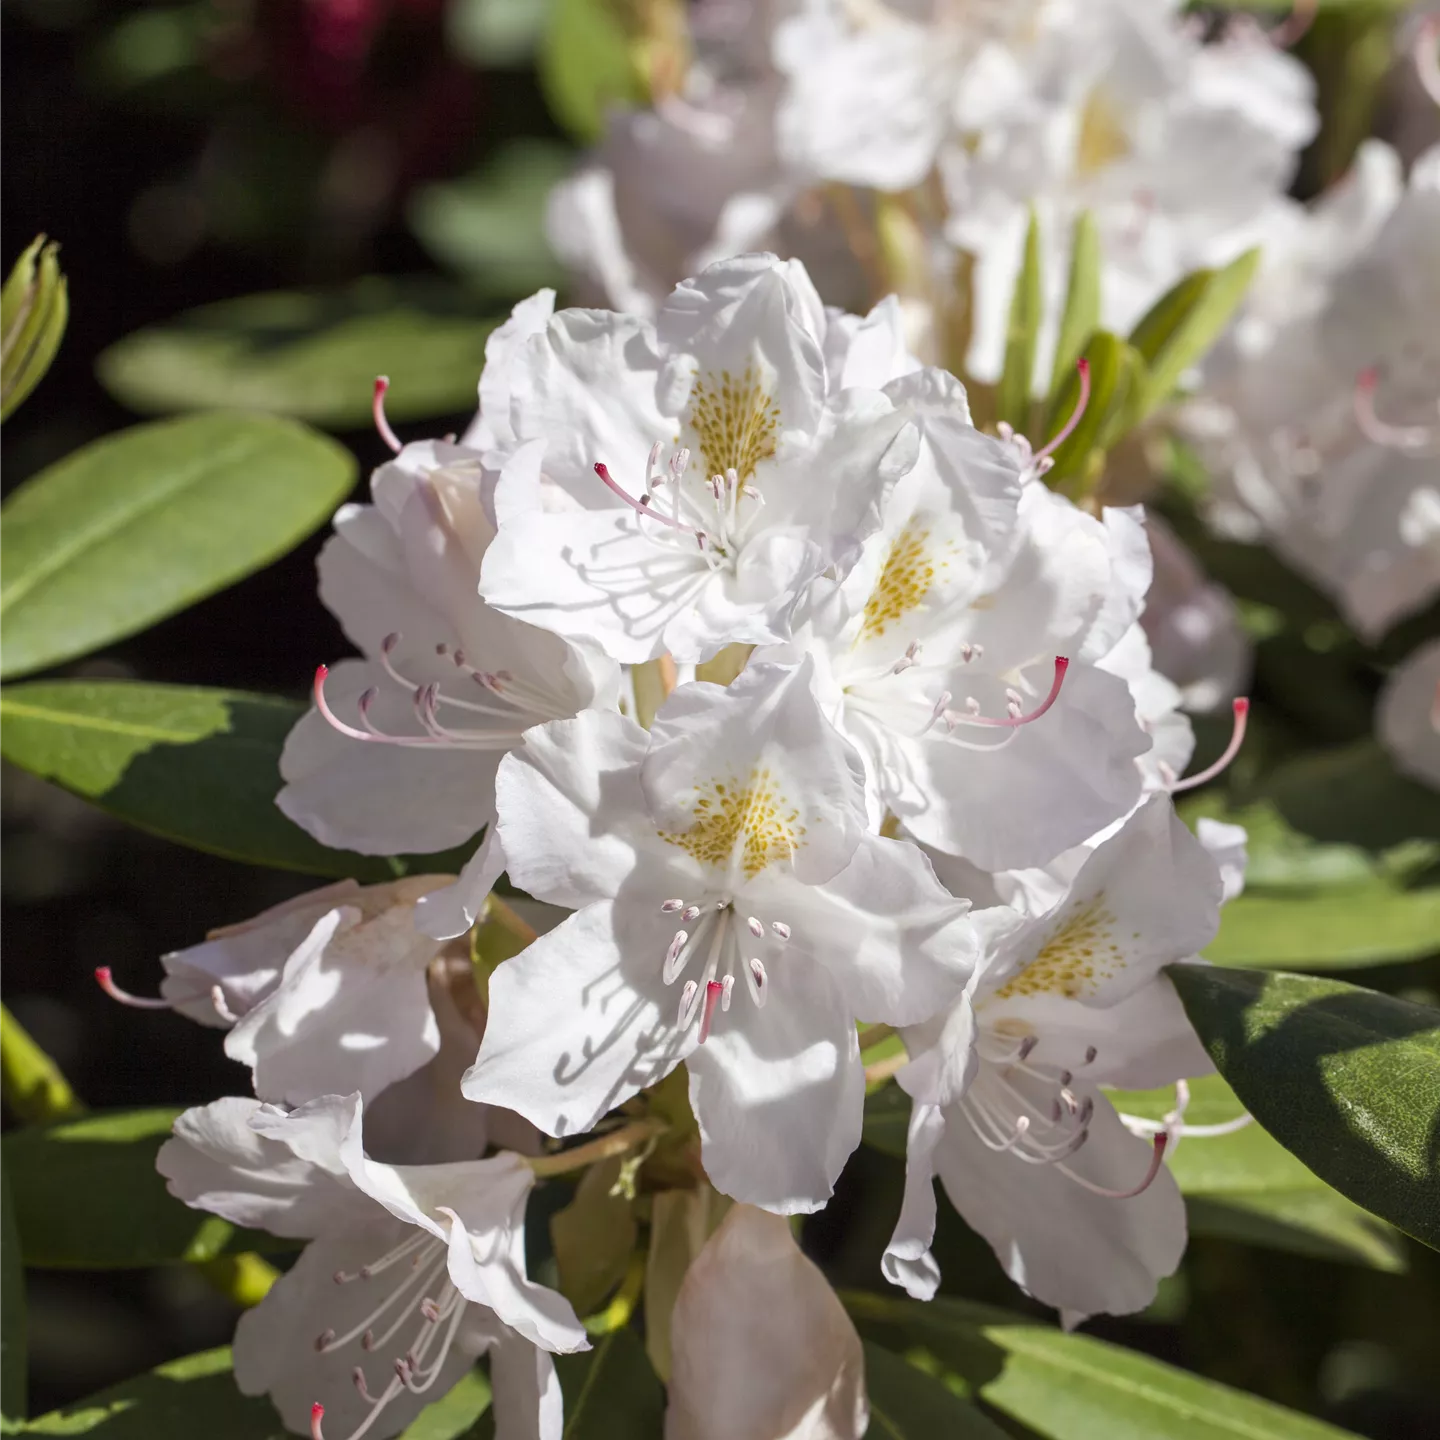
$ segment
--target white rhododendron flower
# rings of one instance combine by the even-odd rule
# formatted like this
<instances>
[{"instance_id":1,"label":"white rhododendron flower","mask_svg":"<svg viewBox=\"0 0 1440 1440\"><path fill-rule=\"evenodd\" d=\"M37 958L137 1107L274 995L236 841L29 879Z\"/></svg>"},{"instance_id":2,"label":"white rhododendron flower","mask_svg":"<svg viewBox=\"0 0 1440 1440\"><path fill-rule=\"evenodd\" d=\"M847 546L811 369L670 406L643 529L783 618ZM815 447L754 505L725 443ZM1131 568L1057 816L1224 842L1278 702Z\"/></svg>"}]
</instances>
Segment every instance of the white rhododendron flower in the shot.
<instances>
[{"instance_id":1,"label":"white rhododendron flower","mask_svg":"<svg viewBox=\"0 0 1440 1440\"><path fill-rule=\"evenodd\" d=\"M1213 520L1226 532L1248 541L1264 536L1284 559L1333 597L1362 637L1372 640L1440 593L1440 350L1435 323L1440 306L1440 148L1421 156L1402 192L1396 158L1379 142L1366 143L1349 177L1320 200L1309 218L1278 238L1230 350L1211 359L1204 396L1185 408L1183 419L1217 481Z\"/></svg>"},{"instance_id":2,"label":"white rhododendron flower","mask_svg":"<svg viewBox=\"0 0 1440 1440\"><path fill-rule=\"evenodd\" d=\"M361 1098L325 1096L291 1112L255 1101L228 1098L182 1115L156 1163L177 1198L242 1225L312 1242L257 1307L241 1317L235 1340L235 1378L245 1394L269 1394L289 1427L306 1432L322 1407L329 1435L346 1440L394 1435L467 1373L478 1354L489 1352L500 1440L559 1440L563 1427L562 1402L550 1355L589 1348L585 1333L566 1300L526 1278L523 1211L535 1176L522 1158L512 1154L451 1164L398 1166L376 1163L364 1153Z\"/></svg>"},{"instance_id":3,"label":"white rhododendron flower","mask_svg":"<svg viewBox=\"0 0 1440 1440\"><path fill-rule=\"evenodd\" d=\"M915 1024L955 998L971 973L975 943L964 904L949 897L918 848L869 834L857 754L825 721L810 690L809 662L798 668L753 665L727 688L695 683L677 688L647 733L623 717L594 711L536 730L501 768L498 837L512 881L539 899L574 907L577 913L490 976L487 1036L464 1087L469 1097L513 1109L553 1136L586 1132L608 1111L685 1060L706 1172L717 1189L784 1214L819 1209L860 1136L864 1088L855 1021Z\"/></svg>"},{"instance_id":4,"label":"white rhododendron flower","mask_svg":"<svg viewBox=\"0 0 1440 1440\"><path fill-rule=\"evenodd\" d=\"M820 1270L801 1251L786 1219L747 1205L735 1205L686 1271L671 1317L672 1370L664 1440L862 1440L871 1419L864 1382L864 1352L853 1322Z\"/></svg>"},{"instance_id":5,"label":"white rhododendron flower","mask_svg":"<svg viewBox=\"0 0 1440 1440\"><path fill-rule=\"evenodd\" d=\"M1057 897L1030 915L1002 909L976 913L976 923L987 936L982 961L964 997L950 1013L904 1035L911 1062L898 1077L913 1099L904 1208L884 1261L887 1276L921 1299L933 1295L940 1276L928 1249L935 1225L934 1176L971 1226L989 1241L1007 1272L1026 1292L1076 1318L1100 1311L1123 1313L1143 1308L1154 1296L1157 1279L1174 1271L1185 1244L1185 1206L1163 1160L1165 1134L1148 1143L1128 1131L1098 1086L1152 1087L1208 1072L1211 1067L1161 966L1193 956L1216 934L1223 882L1216 862L1175 816L1169 799L1155 795L1114 835L1087 854Z\"/></svg>"},{"instance_id":6,"label":"white rhododendron flower","mask_svg":"<svg viewBox=\"0 0 1440 1440\"><path fill-rule=\"evenodd\" d=\"M829 569L847 570L878 521L883 490L914 461L914 433L884 394L856 388L831 393L822 346L827 319L802 265L754 254L713 266L671 293L654 322L594 311L562 311L521 349L510 376L514 437L494 495L500 530L483 563L480 589L491 607L633 664L670 652L678 662L701 661L728 644L788 640L792 617L810 583Z\"/></svg>"},{"instance_id":7,"label":"white rhododendron flower","mask_svg":"<svg viewBox=\"0 0 1440 1440\"><path fill-rule=\"evenodd\" d=\"M1377 709L1377 727L1380 739L1401 771L1440 790L1440 641L1432 641L1418 649L1392 672L1381 695Z\"/></svg>"},{"instance_id":8,"label":"white rhododendron flower","mask_svg":"<svg viewBox=\"0 0 1440 1440\"><path fill-rule=\"evenodd\" d=\"M1104 259L1102 324L1123 333L1186 270L1235 258L1284 205L1283 190L1316 125L1309 75L1257 33L1239 30L1219 45L1203 46L1185 23L1178 4L1146 0L1030 0L974 6L860 7L822 0L780 26L776 60L791 82L778 121L782 157L823 177L893 191L920 186L939 173L948 203L947 238L974 258L974 331L967 362L973 375L989 381L1000 374L1010 298L1031 210L1041 221L1047 318L1037 356L1037 378L1048 377L1071 224L1083 210L1095 217Z\"/></svg>"}]
</instances>

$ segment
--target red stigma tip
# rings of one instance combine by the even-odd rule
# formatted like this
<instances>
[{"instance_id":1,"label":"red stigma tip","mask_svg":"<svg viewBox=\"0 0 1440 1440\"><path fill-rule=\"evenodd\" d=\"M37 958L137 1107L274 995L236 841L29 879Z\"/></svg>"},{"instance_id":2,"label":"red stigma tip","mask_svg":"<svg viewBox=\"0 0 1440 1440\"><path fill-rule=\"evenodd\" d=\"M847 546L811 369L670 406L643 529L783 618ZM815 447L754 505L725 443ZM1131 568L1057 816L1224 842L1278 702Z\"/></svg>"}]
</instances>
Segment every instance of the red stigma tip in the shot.
<instances>
[{"instance_id":1,"label":"red stigma tip","mask_svg":"<svg viewBox=\"0 0 1440 1440\"><path fill-rule=\"evenodd\" d=\"M1249 708L1249 697L1237 697L1232 703L1233 724L1231 738L1224 751L1214 763L1200 772L1170 785L1170 792L1174 794L1189 790L1204 784L1220 775L1232 762L1242 746L1246 732Z\"/></svg>"},{"instance_id":2,"label":"red stigma tip","mask_svg":"<svg viewBox=\"0 0 1440 1440\"><path fill-rule=\"evenodd\" d=\"M385 397L390 384L389 377L381 375L376 377L373 388L372 413L377 432L388 447L395 453L399 453L403 447L398 437L389 424L385 411Z\"/></svg>"},{"instance_id":3,"label":"red stigma tip","mask_svg":"<svg viewBox=\"0 0 1440 1440\"><path fill-rule=\"evenodd\" d=\"M1355 382L1358 389L1365 391L1373 390L1378 384L1379 372L1377 367L1367 367L1359 372Z\"/></svg>"},{"instance_id":4,"label":"red stigma tip","mask_svg":"<svg viewBox=\"0 0 1440 1440\"><path fill-rule=\"evenodd\" d=\"M704 1044L708 1038L715 1008L722 995L724 987L722 982L712 980L706 983L706 994L699 1038L699 1043Z\"/></svg>"},{"instance_id":5,"label":"red stigma tip","mask_svg":"<svg viewBox=\"0 0 1440 1440\"><path fill-rule=\"evenodd\" d=\"M324 1405L316 1401L312 1406L310 1428L312 1440L324 1440L322 1425L324 1413Z\"/></svg>"},{"instance_id":6,"label":"red stigma tip","mask_svg":"<svg viewBox=\"0 0 1440 1440\"><path fill-rule=\"evenodd\" d=\"M1078 372L1083 376L1087 376L1089 372L1089 363L1087 358L1081 357L1077 362L1076 367Z\"/></svg>"},{"instance_id":7,"label":"red stigma tip","mask_svg":"<svg viewBox=\"0 0 1440 1440\"><path fill-rule=\"evenodd\" d=\"M110 966L98 966L93 972L96 980L102 988L109 988L113 983L113 973Z\"/></svg>"}]
</instances>

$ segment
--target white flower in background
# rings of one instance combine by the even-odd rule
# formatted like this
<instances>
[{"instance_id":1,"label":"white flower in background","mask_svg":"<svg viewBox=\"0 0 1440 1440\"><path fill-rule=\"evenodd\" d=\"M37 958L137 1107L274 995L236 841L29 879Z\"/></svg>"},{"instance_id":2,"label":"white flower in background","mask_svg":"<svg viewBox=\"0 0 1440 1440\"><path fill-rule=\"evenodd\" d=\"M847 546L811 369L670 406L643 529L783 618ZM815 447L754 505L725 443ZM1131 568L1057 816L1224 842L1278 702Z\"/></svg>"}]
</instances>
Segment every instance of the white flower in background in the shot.
<instances>
[{"instance_id":1,"label":"white flower in background","mask_svg":"<svg viewBox=\"0 0 1440 1440\"><path fill-rule=\"evenodd\" d=\"M1153 666L1179 689L1180 702L1187 710L1204 713L1219 709L1246 688L1252 662L1252 647L1242 628L1234 599L1223 587L1210 580L1192 553L1183 545L1165 521L1148 511L1146 525L1155 572L1140 619L1153 654Z\"/></svg>"},{"instance_id":2,"label":"white flower in background","mask_svg":"<svg viewBox=\"0 0 1440 1440\"><path fill-rule=\"evenodd\" d=\"M942 372L925 369L891 382L884 391L922 437L917 463L884 501L882 528L832 596L815 601L793 647L759 654L811 653L820 705L865 759L871 820L877 827L888 809L917 839L991 869L1040 864L1125 814L1139 798L1141 778L1134 759L1150 748L1126 681L1096 666L1134 622L1150 573L1138 512L1107 510L1099 521L1039 484L1021 485L1014 449L973 429L962 385Z\"/></svg>"},{"instance_id":3,"label":"white flower in background","mask_svg":"<svg viewBox=\"0 0 1440 1440\"><path fill-rule=\"evenodd\" d=\"M928 1249L935 1225L934 1176L967 1222L989 1241L1010 1277L1026 1291L1074 1321L1092 1312L1134 1312L1153 1299L1157 1279L1174 1271L1185 1246L1185 1206L1163 1161L1164 1132L1148 1143L1128 1131L1098 1085L1147 1088L1208 1072L1211 1067L1161 966L1194 956L1215 935L1223 889L1218 864L1175 816L1169 799L1158 795L1145 802L1117 833L1086 854L1063 860L1058 883L1029 915L1002 909L977 912L974 921L986 936L985 954L963 1000L948 1014L904 1034L911 1061L898 1077L913 1099L904 1206L883 1264L888 1278L921 1299L933 1295L939 1274Z\"/></svg>"},{"instance_id":4,"label":"white flower in background","mask_svg":"<svg viewBox=\"0 0 1440 1440\"><path fill-rule=\"evenodd\" d=\"M1244 540L1266 539L1284 559L1333 597L1362 637L1372 640L1440 592L1440 372L1440 148L1418 161L1402 194L1395 155L1377 141L1365 143L1347 180L1323 197L1306 220L1278 239L1229 348L1211 359L1202 398L1185 407L1181 418L1216 481L1212 520L1225 532Z\"/></svg>"},{"instance_id":5,"label":"white flower in background","mask_svg":"<svg viewBox=\"0 0 1440 1440\"><path fill-rule=\"evenodd\" d=\"M477 595L481 563L494 537L483 451L510 441L507 387L515 348L547 320L554 295L544 292L516 308L515 316L491 336L480 388L482 407L462 446L435 440L408 445L372 476L373 505L344 505L319 560L320 596L365 658L342 661L316 680L317 706L290 732L280 764L285 784L276 802L287 815L325 844L368 854L429 853L465 843L493 818L493 779L499 758L530 725L618 701L618 668L604 657L490 609Z\"/></svg>"},{"instance_id":6,"label":"white flower in background","mask_svg":"<svg viewBox=\"0 0 1440 1440\"><path fill-rule=\"evenodd\" d=\"M641 663L669 650L680 663L704 660L727 644L787 640L792 615L810 582L832 567L844 572L876 525L883 491L913 461L913 435L891 403L879 392L854 389L831 395L822 350L826 316L802 266L759 254L719 264L675 289L654 323L604 312L563 311L527 343L511 374L511 419L517 439L495 491L500 530L485 559L480 590L491 606L577 641L592 641L621 663Z\"/></svg>"},{"instance_id":7,"label":"white flower in background","mask_svg":"<svg viewBox=\"0 0 1440 1440\"><path fill-rule=\"evenodd\" d=\"M551 191L546 220L547 235L558 257L580 277L581 288L615 309L652 316L676 282L718 259L763 248L801 257L825 282L826 293L838 299L856 290L859 268L817 197L803 197L802 177L782 163L775 146L775 109L782 83L768 56L773 6L762 0L719 0L688 7L689 53L677 44L664 59L684 73L652 76L652 107L610 111L603 140L585 157L576 173Z\"/></svg>"},{"instance_id":8,"label":"white flower in background","mask_svg":"<svg viewBox=\"0 0 1440 1440\"><path fill-rule=\"evenodd\" d=\"M783 1214L821 1207L860 1135L864 1088L855 1020L915 1024L954 1000L969 976L975 943L964 904L947 895L918 848L868 834L858 757L822 717L810 689L809 662L795 669L753 664L727 688L697 683L678 687L647 734L622 716L595 711L536 730L500 768L498 838L510 876L525 892L577 912L490 976L488 1034L464 1088L469 1097L516 1110L551 1135L576 1135L685 1059L706 1172L718 1190Z\"/></svg>"},{"instance_id":9,"label":"white flower in background","mask_svg":"<svg viewBox=\"0 0 1440 1440\"><path fill-rule=\"evenodd\" d=\"M1440 641L1432 641L1418 649L1392 672L1381 695L1377 710L1377 727L1380 739L1401 771L1440 790Z\"/></svg>"},{"instance_id":10,"label":"white flower in background","mask_svg":"<svg viewBox=\"0 0 1440 1440\"><path fill-rule=\"evenodd\" d=\"M534 1174L516 1154L442 1165L389 1166L364 1154L361 1099L325 1096L291 1112L248 1099L230 1098L183 1114L156 1162L178 1199L241 1224L312 1242L257 1307L241 1316L234 1343L235 1380L244 1394L269 1394L289 1428L309 1432L318 1401L332 1440L393 1436L462 1377L480 1354L489 1352L499 1440L559 1440L563 1427L562 1402L550 1355L589 1348L583 1330L566 1300L525 1277L524 1213Z\"/></svg>"},{"instance_id":11,"label":"white flower in background","mask_svg":"<svg viewBox=\"0 0 1440 1440\"><path fill-rule=\"evenodd\" d=\"M894 192L942 176L949 210L948 239L976 258L970 373L990 381L1001 372L1009 301L1032 205L1041 222L1047 302L1036 376L1044 384L1066 275L1065 254L1074 217L1088 209L1097 221L1105 261L1102 324L1125 332L1166 288L1192 268L1232 259L1252 241L1283 198L1299 150L1313 134L1316 122L1307 73L1256 32L1239 32L1218 46L1202 46L1173 3L1125 0L1083 5L1074 0L1002 0L977 6L859 7L828 0L779 28L776 61L791 83L780 117L781 152L792 164L829 178Z\"/></svg>"},{"instance_id":12,"label":"white flower in background","mask_svg":"<svg viewBox=\"0 0 1440 1440\"><path fill-rule=\"evenodd\" d=\"M418 876L366 888L347 880L295 897L245 922L212 931L202 944L161 956L167 975L158 1001L142 1001L117 989L107 966L95 972L106 992L126 1004L174 1009L203 1024L228 1027L225 1054L250 1068L259 1098L294 1105L324 1094L359 1092L369 1103L386 1087L420 1069L438 1053L441 1034L427 994L427 969L441 945L415 929L416 902L451 881L449 876Z\"/></svg>"},{"instance_id":13,"label":"white flower in background","mask_svg":"<svg viewBox=\"0 0 1440 1440\"><path fill-rule=\"evenodd\" d=\"M820 1270L801 1253L787 1220L751 1206L736 1204L687 1270L671 1318L673 1368L669 1388L664 1440L861 1440L870 1421L861 1341L845 1309Z\"/></svg>"}]
</instances>

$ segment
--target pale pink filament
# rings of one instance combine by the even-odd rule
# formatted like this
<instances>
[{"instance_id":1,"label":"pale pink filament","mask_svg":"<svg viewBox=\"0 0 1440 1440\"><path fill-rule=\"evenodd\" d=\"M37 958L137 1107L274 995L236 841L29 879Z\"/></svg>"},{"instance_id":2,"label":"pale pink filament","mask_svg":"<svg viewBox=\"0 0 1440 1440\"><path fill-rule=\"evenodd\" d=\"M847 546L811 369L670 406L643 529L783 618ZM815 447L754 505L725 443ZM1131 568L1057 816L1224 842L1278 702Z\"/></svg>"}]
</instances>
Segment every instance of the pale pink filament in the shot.
<instances>
[{"instance_id":1,"label":"pale pink filament","mask_svg":"<svg viewBox=\"0 0 1440 1440\"><path fill-rule=\"evenodd\" d=\"M1373 442L1386 448L1411 453L1423 450L1434 442L1437 433L1433 427L1396 425L1383 420L1376 411L1375 401L1379 380L1379 372L1373 367L1362 371L1356 379L1353 397L1354 412L1357 424L1364 435Z\"/></svg>"},{"instance_id":2,"label":"pale pink filament","mask_svg":"<svg viewBox=\"0 0 1440 1440\"><path fill-rule=\"evenodd\" d=\"M1077 1174L1062 1163L1057 1165L1058 1169L1070 1179L1092 1193L1107 1198L1119 1200L1137 1197L1150 1187L1160 1172L1169 1138L1167 1132L1161 1131L1154 1136L1152 1155L1148 1169L1139 1184L1127 1190L1115 1190L1100 1186Z\"/></svg>"},{"instance_id":3,"label":"pale pink filament","mask_svg":"<svg viewBox=\"0 0 1440 1440\"><path fill-rule=\"evenodd\" d=\"M1015 729L1034 722L1044 716L1058 699L1070 663L1068 658L1057 656L1054 663L1054 671L1051 689L1040 705L1030 713L1002 718L991 717L950 709L951 693L947 691L941 693L935 704L931 717L920 733L925 734L938 721L943 719L949 731L962 724L984 727Z\"/></svg>"},{"instance_id":4,"label":"pale pink filament","mask_svg":"<svg viewBox=\"0 0 1440 1440\"><path fill-rule=\"evenodd\" d=\"M649 506L650 495L646 494L641 500L637 500L615 481L603 462L596 462L593 467L596 474L613 493L639 514L656 520L680 532L695 535L701 548L705 545L704 533Z\"/></svg>"},{"instance_id":5,"label":"pale pink filament","mask_svg":"<svg viewBox=\"0 0 1440 1440\"><path fill-rule=\"evenodd\" d=\"M1081 358L1075 363L1080 379L1080 391L1075 407L1062 429L1041 449L1033 454L1032 464L1037 465L1052 455L1075 430L1087 409L1091 391L1090 369L1087 359Z\"/></svg>"},{"instance_id":6,"label":"pale pink filament","mask_svg":"<svg viewBox=\"0 0 1440 1440\"><path fill-rule=\"evenodd\" d=\"M399 453L404 447L388 421L385 411L385 397L390 384L388 376L377 376L374 383L372 406L372 412L376 429L382 439L393 452Z\"/></svg>"},{"instance_id":7,"label":"pale pink filament","mask_svg":"<svg viewBox=\"0 0 1440 1440\"><path fill-rule=\"evenodd\" d=\"M1244 741L1248 721L1249 701L1246 696L1234 699L1232 707L1233 717L1232 735L1223 753L1213 764L1196 774L1174 782L1169 787L1171 793L1178 793L1199 787L1221 774L1236 757Z\"/></svg>"},{"instance_id":8,"label":"pale pink filament","mask_svg":"<svg viewBox=\"0 0 1440 1440\"><path fill-rule=\"evenodd\" d=\"M131 1008L154 1010L174 1010L180 1004L194 1003L208 999L221 1020L231 1024L237 1023L239 1018L231 1009L225 997L223 989L217 982L207 991L197 991L194 995L177 1000L172 1000L161 997L151 998L138 996L124 990L114 981L112 970L108 965L95 968L94 976L101 989L112 999Z\"/></svg>"}]
</instances>

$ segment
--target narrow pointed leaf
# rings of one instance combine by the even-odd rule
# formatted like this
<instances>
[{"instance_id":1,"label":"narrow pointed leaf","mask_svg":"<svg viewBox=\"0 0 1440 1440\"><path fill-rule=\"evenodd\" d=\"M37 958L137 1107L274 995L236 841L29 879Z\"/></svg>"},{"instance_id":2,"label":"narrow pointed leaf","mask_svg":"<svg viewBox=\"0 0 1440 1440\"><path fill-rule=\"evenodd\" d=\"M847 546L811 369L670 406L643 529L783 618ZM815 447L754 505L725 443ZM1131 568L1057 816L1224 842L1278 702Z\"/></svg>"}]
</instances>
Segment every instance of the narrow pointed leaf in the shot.
<instances>
[{"instance_id":1,"label":"narrow pointed leaf","mask_svg":"<svg viewBox=\"0 0 1440 1440\"><path fill-rule=\"evenodd\" d=\"M45 1436L86 1436L93 1440L159 1440L171 1437L205 1436L205 1440L288 1440L288 1434L267 1398L242 1396L234 1383L229 1347L188 1355L36 1419L25 1434Z\"/></svg>"},{"instance_id":2,"label":"narrow pointed leaf","mask_svg":"<svg viewBox=\"0 0 1440 1440\"><path fill-rule=\"evenodd\" d=\"M1050 390L1053 397L1069 377L1090 335L1098 328L1101 311L1101 255L1098 231L1092 213L1084 210L1078 217L1073 228L1070 263L1066 297L1057 338Z\"/></svg>"},{"instance_id":3,"label":"narrow pointed leaf","mask_svg":"<svg viewBox=\"0 0 1440 1440\"><path fill-rule=\"evenodd\" d=\"M998 1309L944 1297L923 1303L891 1295L850 1292L841 1296L864 1335L926 1363L926 1367L977 1394L986 1404L1045 1440L1294 1440L1338 1440L1347 1432L1118 1346L1059 1330Z\"/></svg>"},{"instance_id":4,"label":"narrow pointed leaf","mask_svg":"<svg viewBox=\"0 0 1440 1440\"><path fill-rule=\"evenodd\" d=\"M3 1138L3 1163L10 1187L21 1251L27 1266L64 1269L131 1268L257 1250L275 1253L294 1248L294 1243L254 1231L241 1230L222 1219L190 1208L169 1194L154 1162L179 1110L166 1108L95 1113L49 1126L12 1131Z\"/></svg>"},{"instance_id":5,"label":"narrow pointed leaf","mask_svg":"<svg viewBox=\"0 0 1440 1440\"><path fill-rule=\"evenodd\" d=\"M60 344L68 318L68 286L58 264L58 246L41 235L22 253L0 292L0 420L8 419L48 371Z\"/></svg>"},{"instance_id":6,"label":"narrow pointed leaf","mask_svg":"<svg viewBox=\"0 0 1440 1440\"><path fill-rule=\"evenodd\" d=\"M1219 270L1200 270L1179 280L1140 320L1128 338L1148 364L1148 374L1137 420L1145 417L1171 396L1186 369L1198 362L1220 336L1244 298L1260 258L1260 251L1254 248Z\"/></svg>"},{"instance_id":7,"label":"narrow pointed leaf","mask_svg":"<svg viewBox=\"0 0 1440 1440\"><path fill-rule=\"evenodd\" d=\"M353 486L357 470L353 457L335 442L288 421L265 416L219 413L138 426L83 447L22 485L5 503L0 540L0 637L4 637L0 671L7 679L60 663L142 630L279 558L325 522Z\"/></svg>"},{"instance_id":8,"label":"narrow pointed leaf","mask_svg":"<svg viewBox=\"0 0 1440 1440\"><path fill-rule=\"evenodd\" d=\"M997 420L1007 422L1022 434L1028 431L1031 389L1039 331L1043 310L1043 284L1038 217L1032 212L1026 235L1022 261L1011 300L1003 369L997 392Z\"/></svg>"},{"instance_id":9,"label":"narrow pointed leaf","mask_svg":"<svg viewBox=\"0 0 1440 1440\"><path fill-rule=\"evenodd\" d=\"M949 1440L1005 1440L1006 1433L973 1404L952 1392L943 1382L908 1363L904 1358L872 1342L865 1342L865 1380L872 1418L864 1440L932 1440L939 1436Z\"/></svg>"},{"instance_id":10,"label":"narrow pointed leaf","mask_svg":"<svg viewBox=\"0 0 1440 1440\"><path fill-rule=\"evenodd\" d=\"M1168 969L1189 1016L1219 1070L1244 1104L1276 1139L1343 1195L1425 1243L1440 1249L1440 1011L1326 978L1178 964Z\"/></svg>"},{"instance_id":11,"label":"narrow pointed leaf","mask_svg":"<svg viewBox=\"0 0 1440 1440\"><path fill-rule=\"evenodd\" d=\"M297 702L241 692L117 681L56 681L12 686L0 693L0 751L6 759L85 798L120 819L179 843L237 860L320 875L377 882L420 871L457 873L473 846L422 858L368 856L324 847L285 817L273 801L281 785L279 761L285 738L304 710Z\"/></svg>"},{"instance_id":12,"label":"narrow pointed leaf","mask_svg":"<svg viewBox=\"0 0 1440 1440\"><path fill-rule=\"evenodd\" d=\"M373 381L381 373L391 378L386 410L395 422L473 411L486 338L497 322L454 284L369 277L345 289L265 292L205 306L125 337L100 355L96 373L114 398L137 412L162 414L227 406L288 416L336 430L369 426Z\"/></svg>"}]
</instances>

